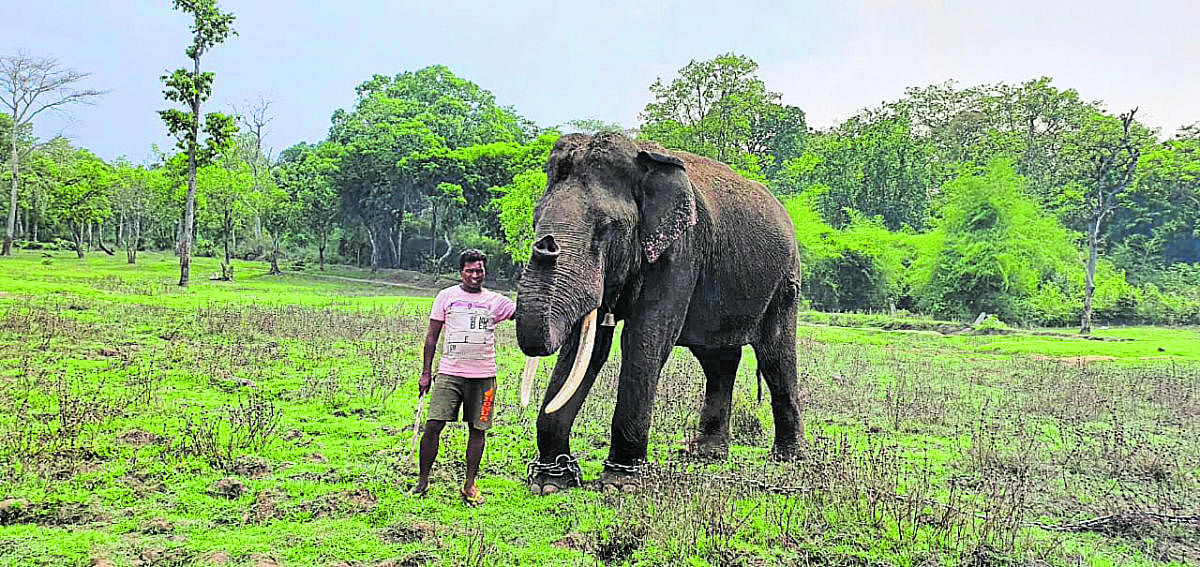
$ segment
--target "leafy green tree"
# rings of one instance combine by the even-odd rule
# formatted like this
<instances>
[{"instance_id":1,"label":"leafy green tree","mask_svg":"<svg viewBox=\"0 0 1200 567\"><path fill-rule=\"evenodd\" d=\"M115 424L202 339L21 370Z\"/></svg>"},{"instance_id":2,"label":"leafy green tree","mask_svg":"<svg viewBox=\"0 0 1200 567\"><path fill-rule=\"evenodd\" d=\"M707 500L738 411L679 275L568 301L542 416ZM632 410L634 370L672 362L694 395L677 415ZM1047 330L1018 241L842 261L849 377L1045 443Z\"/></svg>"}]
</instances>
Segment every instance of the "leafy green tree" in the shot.
<instances>
[{"instance_id":1,"label":"leafy green tree","mask_svg":"<svg viewBox=\"0 0 1200 567\"><path fill-rule=\"evenodd\" d=\"M471 190L467 185L445 177L439 170L451 152L460 148L497 143L522 143L532 137L533 125L509 109L497 105L492 94L470 82L455 76L444 66L432 66L417 71L398 74L394 78L377 75L357 88L359 99L353 111L335 111L329 139L343 149L334 180L341 200L343 216L348 222L361 223L370 240L372 268L402 265L408 216L429 206L431 196L436 197L440 182L462 186L469 203Z\"/></svg>"},{"instance_id":2,"label":"leafy green tree","mask_svg":"<svg viewBox=\"0 0 1200 567\"><path fill-rule=\"evenodd\" d=\"M262 217L264 227L268 232L272 241L272 251L270 259L269 275L278 275L282 273L278 264L280 245L282 239L297 221L301 209L294 195L272 182L268 182L254 193L254 205Z\"/></svg>"},{"instance_id":3,"label":"leafy green tree","mask_svg":"<svg viewBox=\"0 0 1200 567\"><path fill-rule=\"evenodd\" d=\"M944 187L943 200L934 224L942 243L936 250L927 285L920 293L919 307L926 313L959 318L968 318L983 310L1007 321L1024 322L1033 318L1028 302L1044 283L1063 279L1078 263L1078 253L1071 234L1051 215L1044 213L1033 199L1025 194L1025 180L1016 174L1010 161L996 160L981 174L966 173Z\"/></svg>"},{"instance_id":4,"label":"leafy green tree","mask_svg":"<svg viewBox=\"0 0 1200 567\"><path fill-rule=\"evenodd\" d=\"M177 137L177 146L187 154L187 187L181 233L180 252L180 286L188 286L195 210L196 169L227 150L236 130L236 125L231 117L218 113L210 113L204 116L203 129L206 138L201 146L201 105L212 93L213 72L201 72L201 59L208 50L225 41L231 34L236 35L232 27L234 15L220 11L215 0L173 0L173 7L192 16L193 22L190 28L193 34L193 40L186 50L186 56L194 62L192 71L182 68L161 77L167 88L163 91L167 100L185 105L188 110L170 109L158 111L170 133Z\"/></svg>"},{"instance_id":5,"label":"leafy green tree","mask_svg":"<svg viewBox=\"0 0 1200 567\"><path fill-rule=\"evenodd\" d=\"M621 124L613 122L609 122L595 118L569 120L558 128L567 133L580 133L592 135L603 132L615 132L620 133L626 130Z\"/></svg>"},{"instance_id":6,"label":"leafy green tree","mask_svg":"<svg viewBox=\"0 0 1200 567\"><path fill-rule=\"evenodd\" d=\"M282 153L279 163L274 171L276 183L290 194L295 195L297 200L297 232L310 234L317 245L319 265L322 271L326 260L326 248L339 220L338 194L332 177L338 168L342 149L337 144L326 142L315 147L305 143L298 144L289 148Z\"/></svg>"},{"instance_id":7,"label":"leafy green tree","mask_svg":"<svg viewBox=\"0 0 1200 567\"><path fill-rule=\"evenodd\" d=\"M153 219L154 212L159 209L159 202L165 191L163 186L166 182L161 169L150 170L140 166L134 166L126 161L117 162L114 174L114 184L111 191L111 201L114 212L120 217L119 232L123 237L118 237L118 246L124 243L128 263L134 264L143 239L143 227Z\"/></svg>"},{"instance_id":8,"label":"leafy green tree","mask_svg":"<svg viewBox=\"0 0 1200 567\"><path fill-rule=\"evenodd\" d=\"M1200 263L1200 136L1189 137L1186 129L1172 139L1146 147L1139 161L1135 184L1117 199L1122 203L1113 212L1105 238L1115 245L1108 251L1119 265L1130 267L1147 276L1151 276L1175 263Z\"/></svg>"},{"instance_id":9,"label":"leafy green tree","mask_svg":"<svg viewBox=\"0 0 1200 567\"><path fill-rule=\"evenodd\" d=\"M227 271L231 264L234 233L239 219L246 214L247 202L254 186L253 174L247 164L230 156L226 156L220 162L199 167L196 174L196 192L202 194L205 206L201 213L207 224L215 225L223 243L223 269Z\"/></svg>"},{"instance_id":10,"label":"leafy green tree","mask_svg":"<svg viewBox=\"0 0 1200 567\"><path fill-rule=\"evenodd\" d=\"M917 229L925 227L929 212L929 199L934 187L931 164L936 161L932 147L913 135L909 115L902 109L886 108L857 114L831 132L809 137L806 154L785 163L774 184L777 191L784 193L800 192L813 185L828 187L821 195L820 205L823 216L836 228L848 227L852 214L856 213L871 217L879 217L891 231L907 226Z\"/></svg>"},{"instance_id":11,"label":"leafy green tree","mask_svg":"<svg viewBox=\"0 0 1200 567\"><path fill-rule=\"evenodd\" d=\"M44 111L78 103L85 103L105 93L97 90L78 88L74 85L90 75L61 67L55 58L47 57L38 57L19 52L14 55L0 57L0 101L9 115L8 127L9 159L11 187L6 232L0 256L10 255L14 237L20 176L19 169L22 158L32 147L31 143L21 149L20 139L31 131L32 120Z\"/></svg>"},{"instance_id":12,"label":"leafy green tree","mask_svg":"<svg viewBox=\"0 0 1200 567\"><path fill-rule=\"evenodd\" d=\"M757 63L745 56L729 53L707 61L692 61L678 71L679 77L666 85L658 78L649 88L655 100L647 104L642 113L641 135L667 147L708 156L736 167L743 167L748 158L756 160L756 169L789 159L801 152L806 131L803 112L796 108L780 104L781 95L767 90L764 83L756 76Z\"/></svg>"},{"instance_id":13,"label":"leafy green tree","mask_svg":"<svg viewBox=\"0 0 1200 567\"><path fill-rule=\"evenodd\" d=\"M58 166L58 179L51 192L51 213L61 222L68 226L79 258L85 258L85 237L90 226L103 221L111 215L110 205L107 192L112 184L111 172L108 166L101 160L85 150L77 150L71 158Z\"/></svg>"}]
</instances>

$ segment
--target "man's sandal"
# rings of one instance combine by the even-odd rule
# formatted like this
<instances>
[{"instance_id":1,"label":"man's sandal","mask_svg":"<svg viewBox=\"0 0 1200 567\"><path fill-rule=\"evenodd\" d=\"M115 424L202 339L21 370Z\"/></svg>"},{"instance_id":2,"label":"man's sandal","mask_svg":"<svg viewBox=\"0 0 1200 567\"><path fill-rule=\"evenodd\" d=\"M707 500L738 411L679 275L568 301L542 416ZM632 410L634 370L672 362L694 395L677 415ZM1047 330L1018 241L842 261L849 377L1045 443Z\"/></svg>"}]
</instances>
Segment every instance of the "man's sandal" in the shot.
<instances>
[{"instance_id":1,"label":"man's sandal","mask_svg":"<svg viewBox=\"0 0 1200 567\"><path fill-rule=\"evenodd\" d=\"M429 485L419 488L419 485L414 485L408 492L408 496L415 498L420 498L426 495L429 489Z\"/></svg>"},{"instance_id":2,"label":"man's sandal","mask_svg":"<svg viewBox=\"0 0 1200 567\"><path fill-rule=\"evenodd\" d=\"M460 495L465 505L469 507L476 507L481 505L485 502L485 498L479 488L476 485L469 494L465 489L460 489Z\"/></svg>"}]
</instances>

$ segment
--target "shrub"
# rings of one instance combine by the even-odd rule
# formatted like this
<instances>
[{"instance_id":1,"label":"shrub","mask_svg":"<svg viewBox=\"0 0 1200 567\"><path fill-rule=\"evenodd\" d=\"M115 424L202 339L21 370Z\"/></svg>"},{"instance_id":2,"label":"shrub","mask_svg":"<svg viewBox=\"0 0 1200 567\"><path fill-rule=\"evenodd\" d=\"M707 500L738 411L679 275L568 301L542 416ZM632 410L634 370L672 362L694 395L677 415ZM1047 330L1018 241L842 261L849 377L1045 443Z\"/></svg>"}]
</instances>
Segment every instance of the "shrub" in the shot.
<instances>
[{"instance_id":1,"label":"shrub","mask_svg":"<svg viewBox=\"0 0 1200 567\"><path fill-rule=\"evenodd\" d=\"M1006 320L1025 323L1037 318L1030 302L1038 293L1042 284L1052 280L1078 264L1078 252L1072 235L1053 217L1042 212L1024 190L1024 181L1007 161L997 160L979 174L965 174L944 186L944 197L934 223L935 230L942 233L942 244L933 261L928 283L919 293L918 305L924 312L943 317L968 318L981 311L996 314ZM1051 298L1049 292L1038 299L1044 302Z\"/></svg>"}]
</instances>

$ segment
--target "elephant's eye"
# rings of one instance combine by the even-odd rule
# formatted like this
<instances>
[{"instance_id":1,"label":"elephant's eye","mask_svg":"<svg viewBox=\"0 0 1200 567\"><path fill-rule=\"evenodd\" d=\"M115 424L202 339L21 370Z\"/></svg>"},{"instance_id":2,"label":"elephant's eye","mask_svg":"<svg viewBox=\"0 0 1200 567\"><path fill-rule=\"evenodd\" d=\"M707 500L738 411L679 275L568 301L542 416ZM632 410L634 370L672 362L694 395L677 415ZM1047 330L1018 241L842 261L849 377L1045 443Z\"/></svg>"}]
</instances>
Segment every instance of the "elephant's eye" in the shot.
<instances>
[{"instance_id":1,"label":"elephant's eye","mask_svg":"<svg viewBox=\"0 0 1200 567\"><path fill-rule=\"evenodd\" d=\"M609 219L603 219L597 223L596 228L595 240L598 242L607 242L616 238L619 231L619 225L615 220Z\"/></svg>"}]
</instances>

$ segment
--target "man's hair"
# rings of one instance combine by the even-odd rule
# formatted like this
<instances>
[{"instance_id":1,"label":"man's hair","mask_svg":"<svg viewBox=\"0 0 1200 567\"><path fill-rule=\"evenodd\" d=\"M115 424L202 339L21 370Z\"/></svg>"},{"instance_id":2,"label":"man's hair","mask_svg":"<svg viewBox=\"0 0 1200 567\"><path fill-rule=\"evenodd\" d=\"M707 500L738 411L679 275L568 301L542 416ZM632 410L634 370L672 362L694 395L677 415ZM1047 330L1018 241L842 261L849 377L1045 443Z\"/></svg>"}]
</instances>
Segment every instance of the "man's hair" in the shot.
<instances>
[{"instance_id":1,"label":"man's hair","mask_svg":"<svg viewBox=\"0 0 1200 567\"><path fill-rule=\"evenodd\" d=\"M461 271L468 262L482 262L486 268L487 257L483 252L477 249L467 249L460 253L458 261Z\"/></svg>"}]
</instances>

